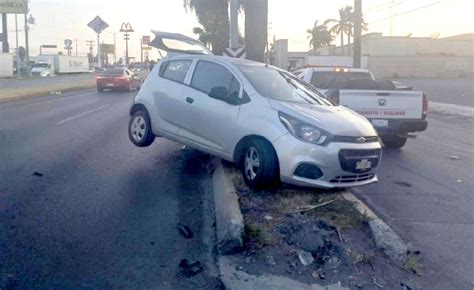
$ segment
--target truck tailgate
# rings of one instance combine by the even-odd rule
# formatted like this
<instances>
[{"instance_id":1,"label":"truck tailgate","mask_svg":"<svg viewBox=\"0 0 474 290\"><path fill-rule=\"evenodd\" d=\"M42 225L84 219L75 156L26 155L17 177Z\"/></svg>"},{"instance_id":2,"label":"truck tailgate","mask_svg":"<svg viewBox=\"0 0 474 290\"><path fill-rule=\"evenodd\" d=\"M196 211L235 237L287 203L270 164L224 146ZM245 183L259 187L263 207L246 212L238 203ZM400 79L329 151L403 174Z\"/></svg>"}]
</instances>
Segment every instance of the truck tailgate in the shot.
<instances>
[{"instance_id":1,"label":"truck tailgate","mask_svg":"<svg viewBox=\"0 0 474 290\"><path fill-rule=\"evenodd\" d=\"M423 92L405 91L385 91L363 90L341 90L339 94L339 100L340 104L355 111L369 119L421 119L423 111Z\"/></svg>"}]
</instances>

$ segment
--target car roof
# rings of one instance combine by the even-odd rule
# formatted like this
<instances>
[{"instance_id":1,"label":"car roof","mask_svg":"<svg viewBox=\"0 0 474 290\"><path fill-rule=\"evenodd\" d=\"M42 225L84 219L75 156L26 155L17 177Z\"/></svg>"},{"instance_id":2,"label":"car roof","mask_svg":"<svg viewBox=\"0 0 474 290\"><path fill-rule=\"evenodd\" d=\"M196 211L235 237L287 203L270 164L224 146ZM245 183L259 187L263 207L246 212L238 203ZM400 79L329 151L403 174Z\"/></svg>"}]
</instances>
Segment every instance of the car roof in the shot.
<instances>
[{"instance_id":1,"label":"car roof","mask_svg":"<svg viewBox=\"0 0 474 290\"><path fill-rule=\"evenodd\" d=\"M319 72L331 72L337 70L335 69L348 70L345 72L355 72L366 73L370 73L368 69L350 68L344 67L340 67L334 66L336 67L313 67L307 68L307 69Z\"/></svg>"},{"instance_id":2,"label":"car roof","mask_svg":"<svg viewBox=\"0 0 474 290\"><path fill-rule=\"evenodd\" d=\"M167 60L182 59L192 59L209 60L236 65L244 65L265 66L265 64L263 63L253 61L245 59L227 57L223 56L207 55L181 54L177 54L166 58Z\"/></svg>"}]
</instances>

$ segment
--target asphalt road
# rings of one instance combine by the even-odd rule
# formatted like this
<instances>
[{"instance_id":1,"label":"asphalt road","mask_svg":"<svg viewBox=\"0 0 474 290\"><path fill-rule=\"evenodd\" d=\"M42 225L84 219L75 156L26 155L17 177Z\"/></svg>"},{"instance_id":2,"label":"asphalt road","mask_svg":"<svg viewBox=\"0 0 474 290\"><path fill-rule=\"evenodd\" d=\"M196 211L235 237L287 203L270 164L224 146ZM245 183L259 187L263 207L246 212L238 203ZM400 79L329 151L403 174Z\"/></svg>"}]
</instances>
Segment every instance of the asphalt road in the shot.
<instances>
[{"instance_id":1,"label":"asphalt road","mask_svg":"<svg viewBox=\"0 0 474 290\"><path fill-rule=\"evenodd\" d=\"M424 267L422 278L424 289L474 289L474 142L473 118L461 118L452 116L430 115L429 120L429 129L414 140L410 140L402 150L385 150L379 174L380 183L355 189L356 195L366 202L371 208L398 232L403 239L412 245L412 249L421 251L421 263Z\"/></svg>"},{"instance_id":2,"label":"asphalt road","mask_svg":"<svg viewBox=\"0 0 474 290\"><path fill-rule=\"evenodd\" d=\"M463 106L474 107L474 79L470 78L458 79L417 79L414 78L410 79L401 79L397 80L404 84L412 86L417 90L421 90L427 93L428 98L431 102L435 102L459 105Z\"/></svg>"},{"instance_id":3,"label":"asphalt road","mask_svg":"<svg viewBox=\"0 0 474 290\"><path fill-rule=\"evenodd\" d=\"M6 284L22 289L219 289L214 260L214 219L212 189L209 174L203 167L209 157L194 150L182 150L179 144L160 139L149 148L141 149L135 147L129 142L127 133L128 111L134 93L98 93L94 90L86 90L59 96L40 97L0 104L0 289L9 289ZM179 266L181 259L202 262L205 270L190 278L184 276ZM190 239L184 238L177 228L178 222L188 226L195 235Z\"/></svg>"},{"instance_id":4,"label":"asphalt road","mask_svg":"<svg viewBox=\"0 0 474 290\"><path fill-rule=\"evenodd\" d=\"M0 282L8 280L20 289L44 288L48 289L93 288L213 289L220 286L215 277L212 191L208 174L202 165L209 157L193 150L182 150L180 145L160 139L149 148L141 149L132 146L127 137L128 110L134 93L98 93L93 89L57 96L40 97L0 104L0 242ZM414 140L410 140L403 150L385 150L378 184L356 189L356 194L364 200L422 255L424 289L472 289L474 285L474 196L474 136L472 119L449 116L431 115L429 129ZM178 265L184 258L201 261L205 266L204 271L191 278L183 277ZM192 239L183 238L175 226L179 223L187 225L195 233ZM35 171L44 175L34 176Z\"/></svg>"}]
</instances>

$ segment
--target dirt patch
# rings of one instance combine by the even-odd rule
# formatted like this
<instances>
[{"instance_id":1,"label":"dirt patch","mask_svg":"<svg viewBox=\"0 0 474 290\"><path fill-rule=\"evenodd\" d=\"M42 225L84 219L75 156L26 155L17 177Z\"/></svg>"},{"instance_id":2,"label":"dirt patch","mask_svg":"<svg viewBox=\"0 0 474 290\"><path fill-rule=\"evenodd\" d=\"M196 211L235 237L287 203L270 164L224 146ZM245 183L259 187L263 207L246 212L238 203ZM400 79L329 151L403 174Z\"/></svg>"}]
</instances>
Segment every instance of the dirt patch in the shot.
<instances>
[{"instance_id":1,"label":"dirt patch","mask_svg":"<svg viewBox=\"0 0 474 290\"><path fill-rule=\"evenodd\" d=\"M421 265L417 257L411 258L405 268L401 268L390 262L382 252L376 250L367 221L367 217L358 212L352 202L345 200L340 192L298 188L285 185L271 190L253 191L246 187L238 170L230 164L224 164L225 170L230 176L236 188L245 224L244 250L235 256L239 261L239 268L250 274L259 275L266 273L288 277L303 282L324 285L339 283L350 288L377 289L404 289L401 284L414 289L418 288L418 276L421 272Z\"/></svg>"}]
</instances>

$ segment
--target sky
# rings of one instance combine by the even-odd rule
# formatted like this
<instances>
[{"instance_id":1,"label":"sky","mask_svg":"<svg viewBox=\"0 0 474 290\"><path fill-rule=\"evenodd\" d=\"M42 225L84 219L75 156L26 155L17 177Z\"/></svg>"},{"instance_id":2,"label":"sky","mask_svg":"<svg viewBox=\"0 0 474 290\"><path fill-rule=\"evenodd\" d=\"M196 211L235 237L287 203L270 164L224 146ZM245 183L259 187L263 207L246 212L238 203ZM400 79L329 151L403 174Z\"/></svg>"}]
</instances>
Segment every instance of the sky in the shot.
<instances>
[{"instance_id":1,"label":"sky","mask_svg":"<svg viewBox=\"0 0 474 290\"><path fill-rule=\"evenodd\" d=\"M184 9L182 0L104 0L100 1L86 0L30 0L30 13L36 20L30 31L30 43L31 55L38 55L40 44L57 44L59 49L63 48L64 39L77 39L79 55L86 55L88 51L86 40L96 41L96 35L86 24L98 15L111 26L101 36L101 42L114 43L114 33L116 31L117 57L123 57L125 46L122 34L118 32L123 22L129 22L135 30L130 39L130 55L139 58L140 52L140 38L144 35L152 35L150 30L177 32L193 37L192 28L199 25L194 14ZM369 32L381 32L385 35L396 35L431 36L439 34L441 37L474 32L474 1L470 0L362 0L364 16L369 25ZM329 18L337 18L339 8L348 5L353 5L353 0L269 0L269 39L289 39L289 51L305 51L309 49L306 30L312 27L316 20L322 22ZM9 41L12 48L16 48L14 15L9 15ZM20 32L19 45L24 46L23 15L18 15ZM239 18L239 26L243 26L243 17ZM55 49L44 52L57 53ZM150 56L156 58L155 52ZM340 42L336 37L335 44Z\"/></svg>"}]
</instances>

